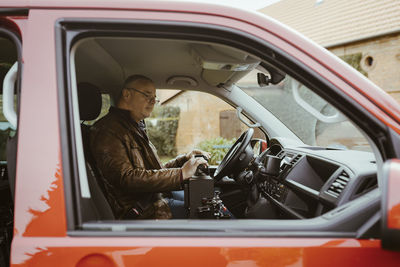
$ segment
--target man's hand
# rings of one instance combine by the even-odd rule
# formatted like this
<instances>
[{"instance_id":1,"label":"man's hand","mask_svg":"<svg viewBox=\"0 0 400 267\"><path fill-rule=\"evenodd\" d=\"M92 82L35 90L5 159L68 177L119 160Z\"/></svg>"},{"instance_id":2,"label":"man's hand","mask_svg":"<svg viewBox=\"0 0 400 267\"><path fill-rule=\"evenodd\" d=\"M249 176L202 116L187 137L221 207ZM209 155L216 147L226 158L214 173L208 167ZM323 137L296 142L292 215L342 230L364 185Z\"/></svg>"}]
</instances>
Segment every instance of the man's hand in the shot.
<instances>
[{"instance_id":1,"label":"man's hand","mask_svg":"<svg viewBox=\"0 0 400 267\"><path fill-rule=\"evenodd\" d=\"M196 157L192 156L189 160L185 162L185 163L182 167L182 174L183 180L189 179L189 178L193 176L196 171L197 167L201 164L203 164L208 165L207 161L204 158L200 157Z\"/></svg>"},{"instance_id":2,"label":"man's hand","mask_svg":"<svg viewBox=\"0 0 400 267\"><path fill-rule=\"evenodd\" d=\"M206 157L207 159L208 160L209 160L211 156L209 152L206 152L199 149L196 149L192 150L193 151L187 153L186 156L186 157L188 160L192 158L193 156L198 155L202 155Z\"/></svg>"}]
</instances>

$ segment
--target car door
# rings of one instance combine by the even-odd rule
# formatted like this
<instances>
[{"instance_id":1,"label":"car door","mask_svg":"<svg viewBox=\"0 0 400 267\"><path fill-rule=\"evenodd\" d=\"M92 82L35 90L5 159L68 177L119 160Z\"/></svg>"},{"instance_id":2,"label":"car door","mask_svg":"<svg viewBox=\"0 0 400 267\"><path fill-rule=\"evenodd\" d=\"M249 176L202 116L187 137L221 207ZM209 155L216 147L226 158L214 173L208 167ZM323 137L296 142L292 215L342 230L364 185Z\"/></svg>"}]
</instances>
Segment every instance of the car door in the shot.
<instances>
[{"instance_id":1,"label":"car door","mask_svg":"<svg viewBox=\"0 0 400 267\"><path fill-rule=\"evenodd\" d=\"M90 9L82 3L82 8L37 7L29 11L29 31L24 41L24 68L25 74L22 86L21 134L18 163L14 229L15 234L12 249L12 266L42 266L49 265L70 266L154 266L158 265L193 266L211 265L216 266L248 265L253 266L280 266L297 265L302 266L373 265L396 266L400 258L400 254L382 250L380 239L362 239L363 229L376 225L379 218L372 214L362 223L358 232L333 231L321 221L266 221L260 220L208 221L139 221L105 220L85 217L88 210L85 202L95 206L86 173L77 110L76 82L74 60L74 46L85 37L103 36L119 38L129 36L145 38L176 39L185 39L222 44L247 51L277 63L280 68L289 69L290 65L304 81L309 79L311 86L323 88L324 96L337 106L369 135L383 161L400 156L393 149L400 127L396 116L383 108L381 102L387 101L399 111L397 104L393 104L371 84L358 76L320 48L275 22L262 16L234 9L190 4L141 3L136 6L132 3L121 3L121 10L116 10L109 4L99 5L97 9ZM340 224L352 218L349 210L334 210L332 217ZM257 120L257 115L247 108L249 116ZM370 96L375 93L376 97L373 102ZM41 151L40 159L34 151ZM287 227L282 230L276 231L277 227Z\"/></svg>"}]
</instances>

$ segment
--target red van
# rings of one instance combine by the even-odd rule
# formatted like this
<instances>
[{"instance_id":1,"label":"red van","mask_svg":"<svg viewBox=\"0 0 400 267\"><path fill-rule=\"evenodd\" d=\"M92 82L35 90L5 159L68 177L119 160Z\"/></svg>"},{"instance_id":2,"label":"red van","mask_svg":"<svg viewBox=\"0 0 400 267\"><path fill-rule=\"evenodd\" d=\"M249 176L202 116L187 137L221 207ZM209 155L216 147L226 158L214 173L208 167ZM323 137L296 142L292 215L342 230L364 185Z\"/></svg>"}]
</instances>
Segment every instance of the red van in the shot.
<instances>
[{"instance_id":1,"label":"red van","mask_svg":"<svg viewBox=\"0 0 400 267\"><path fill-rule=\"evenodd\" d=\"M1 203L0 266L365 266L400 266L400 105L362 75L323 48L282 24L261 14L218 5L167 1L6 1L0 3L0 70L2 82L1 147ZM212 193L202 208L188 200L187 208L192 213L188 219L155 220L117 220L110 208L89 158L86 131L110 106L124 79L134 73L150 76L161 93L172 89L180 91L161 104L180 107L177 141L195 147L199 139L218 136L220 111L235 111L243 133L217 166L210 165L211 188L205 192L189 185L184 197ZM234 215L224 219L218 211L221 202ZM82 83L98 89L88 94L81 94ZM206 217L200 217L207 210L214 210ZM101 105L93 104L100 97Z\"/></svg>"}]
</instances>

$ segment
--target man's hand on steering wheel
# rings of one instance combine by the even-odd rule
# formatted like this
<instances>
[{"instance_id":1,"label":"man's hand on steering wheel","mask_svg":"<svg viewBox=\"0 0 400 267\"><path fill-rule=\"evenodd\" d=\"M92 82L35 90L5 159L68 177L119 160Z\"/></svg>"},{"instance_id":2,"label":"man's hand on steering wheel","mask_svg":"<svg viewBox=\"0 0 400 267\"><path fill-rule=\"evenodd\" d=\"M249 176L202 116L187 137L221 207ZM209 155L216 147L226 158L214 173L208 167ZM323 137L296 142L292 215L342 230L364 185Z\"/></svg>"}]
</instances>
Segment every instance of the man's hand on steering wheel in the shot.
<instances>
[{"instance_id":1,"label":"man's hand on steering wheel","mask_svg":"<svg viewBox=\"0 0 400 267\"><path fill-rule=\"evenodd\" d=\"M190 152L189 152L185 155L187 160L190 160L193 156L197 155L201 155L205 156L207 160L211 160L210 159L211 156L209 152L206 152L199 149L194 149Z\"/></svg>"},{"instance_id":2,"label":"man's hand on steering wheel","mask_svg":"<svg viewBox=\"0 0 400 267\"><path fill-rule=\"evenodd\" d=\"M185 162L185 163L182 167L182 176L183 180L184 180L188 179L194 175L196 171L198 166L202 164L208 165L207 161L202 157L196 157L192 156L189 160Z\"/></svg>"}]
</instances>

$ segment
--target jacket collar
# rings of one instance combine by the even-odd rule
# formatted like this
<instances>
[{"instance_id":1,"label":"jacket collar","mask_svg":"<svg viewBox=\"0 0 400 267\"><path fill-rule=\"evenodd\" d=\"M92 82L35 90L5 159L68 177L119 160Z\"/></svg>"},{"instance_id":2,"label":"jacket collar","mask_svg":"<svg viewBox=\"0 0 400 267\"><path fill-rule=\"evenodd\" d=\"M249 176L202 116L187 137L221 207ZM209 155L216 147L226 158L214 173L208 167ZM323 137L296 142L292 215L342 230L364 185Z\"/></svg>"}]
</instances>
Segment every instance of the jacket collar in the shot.
<instances>
[{"instance_id":1,"label":"jacket collar","mask_svg":"<svg viewBox=\"0 0 400 267\"><path fill-rule=\"evenodd\" d=\"M128 110L123 109L111 106L109 110L110 113L113 113L124 118L126 120L135 125L137 125L137 122L132 119L130 115L130 111Z\"/></svg>"},{"instance_id":2,"label":"jacket collar","mask_svg":"<svg viewBox=\"0 0 400 267\"><path fill-rule=\"evenodd\" d=\"M148 141L148 138L146 130L146 126L144 120L137 122L131 118L129 109L127 110L111 106L109 110L109 113L112 113L117 115L118 116L123 118L128 124L133 126L136 129L140 136Z\"/></svg>"}]
</instances>

